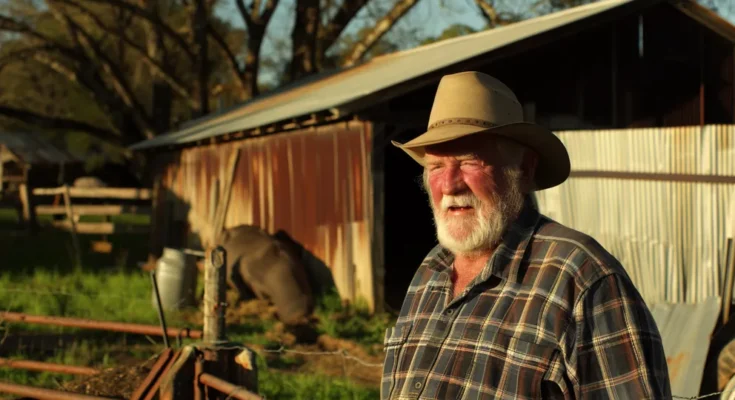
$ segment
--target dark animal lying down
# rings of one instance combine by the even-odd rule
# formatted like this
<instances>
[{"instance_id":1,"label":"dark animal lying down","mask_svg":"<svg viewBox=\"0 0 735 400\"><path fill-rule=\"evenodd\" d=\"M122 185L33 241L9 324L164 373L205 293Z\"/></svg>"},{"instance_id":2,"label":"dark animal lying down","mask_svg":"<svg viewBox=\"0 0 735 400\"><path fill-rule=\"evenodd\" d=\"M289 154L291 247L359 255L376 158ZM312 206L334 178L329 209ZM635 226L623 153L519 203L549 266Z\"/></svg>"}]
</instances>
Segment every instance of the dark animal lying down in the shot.
<instances>
[{"instance_id":1,"label":"dark animal lying down","mask_svg":"<svg viewBox=\"0 0 735 400\"><path fill-rule=\"evenodd\" d=\"M221 234L216 243L227 251L227 279L229 284L239 291L241 299L257 298L269 300L275 305L279 319L287 324L298 324L312 313L314 305L313 297L306 271L298 251L286 240L280 239L285 234L270 235L259 227L247 225L241 225L227 230Z\"/></svg>"}]
</instances>

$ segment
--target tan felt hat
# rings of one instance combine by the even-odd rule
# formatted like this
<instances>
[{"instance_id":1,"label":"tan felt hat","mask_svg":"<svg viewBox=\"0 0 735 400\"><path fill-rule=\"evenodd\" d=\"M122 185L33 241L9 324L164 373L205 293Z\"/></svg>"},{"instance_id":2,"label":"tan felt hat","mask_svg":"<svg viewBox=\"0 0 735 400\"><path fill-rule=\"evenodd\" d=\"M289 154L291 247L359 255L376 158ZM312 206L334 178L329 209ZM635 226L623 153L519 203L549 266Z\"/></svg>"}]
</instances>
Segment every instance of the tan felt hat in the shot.
<instances>
[{"instance_id":1,"label":"tan felt hat","mask_svg":"<svg viewBox=\"0 0 735 400\"><path fill-rule=\"evenodd\" d=\"M430 116L427 131L407 143L402 144L392 141L394 145L402 149L420 164L424 165L425 147L477 134L500 136L533 149L539 157L535 175L535 190L541 190L559 185L568 178L570 171L570 161L566 148L553 132L543 126L523 121L523 110L514 93L500 81L484 73L470 71L445 76L441 79L435 97Z\"/></svg>"}]
</instances>

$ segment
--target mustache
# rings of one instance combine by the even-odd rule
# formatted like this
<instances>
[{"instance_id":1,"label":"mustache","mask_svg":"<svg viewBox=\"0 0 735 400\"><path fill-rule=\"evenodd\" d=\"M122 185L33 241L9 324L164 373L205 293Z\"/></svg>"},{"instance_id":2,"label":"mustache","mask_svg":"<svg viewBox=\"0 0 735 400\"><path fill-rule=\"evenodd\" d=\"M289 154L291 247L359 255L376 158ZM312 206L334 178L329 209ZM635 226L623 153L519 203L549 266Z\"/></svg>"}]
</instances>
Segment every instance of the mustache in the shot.
<instances>
[{"instance_id":1,"label":"mustache","mask_svg":"<svg viewBox=\"0 0 735 400\"><path fill-rule=\"evenodd\" d=\"M459 195L445 195L442 197L440 207L442 211L447 211L451 207L465 207L480 208L482 204L480 200L472 193L467 193Z\"/></svg>"}]
</instances>

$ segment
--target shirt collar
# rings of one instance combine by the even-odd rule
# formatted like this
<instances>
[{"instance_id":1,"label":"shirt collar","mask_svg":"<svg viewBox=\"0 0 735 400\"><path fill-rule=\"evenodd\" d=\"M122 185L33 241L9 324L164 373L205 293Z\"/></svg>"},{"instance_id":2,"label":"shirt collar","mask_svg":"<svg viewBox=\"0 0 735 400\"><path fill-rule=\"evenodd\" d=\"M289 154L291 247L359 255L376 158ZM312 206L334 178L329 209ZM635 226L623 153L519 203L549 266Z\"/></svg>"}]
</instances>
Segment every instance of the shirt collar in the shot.
<instances>
[{"instance_id":1,"label":"shirt collar","mask_svg":"<svg viewBox=\"0 0 735 400\"><path fill-rule=\"evenodd\" d=\"M540 212L527 201L518 217L508 228L502 237L501 241L490 259L481 274L481 281L487 280L491 275L503 279L509 279L514 280L518 275L520 263L541 219ZM449 271L454 261L454 255L441 245L428 266L437 272Z\"/></svg>"}]
</instances>

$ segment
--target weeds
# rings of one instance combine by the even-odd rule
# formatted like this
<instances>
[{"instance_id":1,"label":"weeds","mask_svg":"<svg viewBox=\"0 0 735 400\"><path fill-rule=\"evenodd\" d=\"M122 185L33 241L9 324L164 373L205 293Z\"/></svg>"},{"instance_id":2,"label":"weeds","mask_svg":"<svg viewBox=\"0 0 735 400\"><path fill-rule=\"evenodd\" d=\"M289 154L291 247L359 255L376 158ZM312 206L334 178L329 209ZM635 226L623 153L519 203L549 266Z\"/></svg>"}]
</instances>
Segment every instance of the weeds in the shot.
<instances>
[{"instance_id":1,"label":"weeds","mask_svg":"<svg viewBox=\"0 0 735 400\"><path fill-rule=\"evenodd\" d=\"M371 315L366 305L362 304L351 305L343 302L334 290L323 297L317 307L315 313L320 321L318 327L321 332L337 338L353 340L364 346L370 346L383 344L385 330L395 323L395 318L387 313L378 313Z\"/></svg>"}]
</instances>

